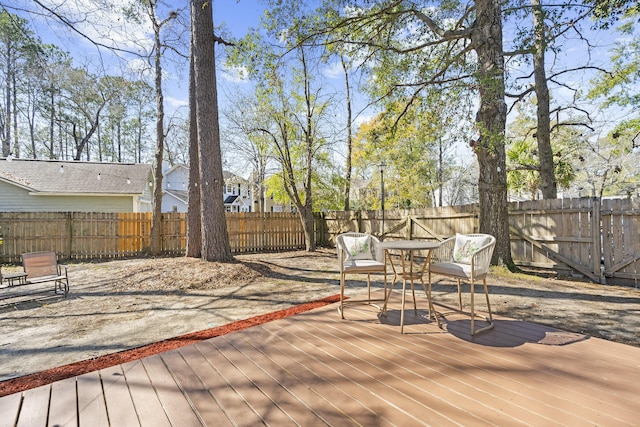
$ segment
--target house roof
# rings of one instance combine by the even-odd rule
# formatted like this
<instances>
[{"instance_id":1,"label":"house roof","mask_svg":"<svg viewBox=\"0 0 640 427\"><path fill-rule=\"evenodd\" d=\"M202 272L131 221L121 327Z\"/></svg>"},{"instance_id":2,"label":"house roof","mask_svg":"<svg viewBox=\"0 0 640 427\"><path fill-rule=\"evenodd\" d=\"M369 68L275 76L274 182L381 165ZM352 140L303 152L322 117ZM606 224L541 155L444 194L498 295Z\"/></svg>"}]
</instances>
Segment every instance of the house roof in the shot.
<instances>
[{"instance_id":1,"label":"house roof","mask_svg":"<svg viewBox=\"0 0 640 427\"><path fill-rule=\"evenodd\" d=\"M238 195L229 195L231 196L227 196L224 201L224 204L233 204L236 200L238 197Z\"/></svg>"},{"instance_id":2,"label":"house roof","mask_svg":"<svg viewBox=\"0 0 640 427\"><path fill-rule=\"evenodd\" d=\"M170 190L168 189L163 191L166 191L164 192L171 195L178 200L186 204L188 203L188 191L180 190Z\"/></svg>"},{"instance_id":3,"label":"house roof","mask_svg":"<svg viewBox=\"0 0 640 427\"><path fill-rule=\"evenodd\" d=\"M15 159L9 161L0 158L0 180L22 187L32 192L56 194L139 194L143 193L148 183L152 168L150 164L110 163L86 162L47 160Z\"/></svg>"},{"instance_id":4,"label":"house roof","mask_svg":"<svg viewBox=\"0 0 640 427\"><path fill-rule=\"evenodd\" d=\"M224 179L226 183L227 181L232 182L248 183L248 181L240 176L228 171L223 170L223 179Z\"/></svg>"}]
</instances>

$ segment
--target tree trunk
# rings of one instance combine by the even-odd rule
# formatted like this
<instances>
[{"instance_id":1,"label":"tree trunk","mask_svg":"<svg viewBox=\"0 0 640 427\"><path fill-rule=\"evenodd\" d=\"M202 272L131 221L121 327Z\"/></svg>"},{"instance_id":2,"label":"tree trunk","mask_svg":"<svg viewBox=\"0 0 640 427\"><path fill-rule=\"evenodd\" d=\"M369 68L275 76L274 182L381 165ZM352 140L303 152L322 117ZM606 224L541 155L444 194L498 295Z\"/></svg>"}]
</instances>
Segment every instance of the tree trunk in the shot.
<instances>
[{"instance_id":1,"label":"tree trunk","mask_svg":"<svg viewBox=\"0 0 640 427\"><path fill-rule=\"evenodd\" d=\"M54 130L55 128L56 114L55 93L53 88L51 88L50 97L50 105L51 109L50 114L50 119L49 123L50 127L49 132L49 140L50 146L48 147L50 152L54 152L55 139ZM65 156L61 146L60 154L60 158L66 160L66 156ZM35 141L32 144L32 151L35 156L36 150ZM60 138L61 143L62 145L62 138Z\"/></svg>"},{"instance_id":2,"label":"tree trunk","mask_svg":"<svg viewBox=\"0 0 640 427\"><path fill-rule=\"evenodd\" d=\"M2 153L4 157L8 157L11 153L10 149L11 139L11 120L12 116L11 109L11 77L13 65L12 60L13 55L12 50L13 50L11 41L9 40L6 44L5 61L6 59L6 71L5 94L5 122L3 123L4 131L2 146Z\"/></svg>"},{"instance_id":3,"label":"tree trunk","mask_svg":"<svg viewBox=\"0 0 640 427\"><path fill-rule=\"evenodd\" d=\"M314 151L314 131L312 97L310 86L310 79L304 50L301 49L301 62L303 66L304 87L306 114L305 142L306 148L306 168L304 208L302 212L303 216L303 227L305 235L306 247L307 251L315 251L316 247L313 223L314 223L313 215L312 190L312 178Z\"/></svg>"},{"instance_id":4,"label":"tree trunk","mask_svg":"<svg viewBox=\"0 0 640 427\"><path fill-rule=\"evenodd\" d=\"M190 58L189 107L189 178L188 199L187 222L187 234L186 257L202 257L201 209L199 181L199 164L196 108L195 91L195 74L193 53ZM191 37L191 48L193 51L193 37Z\"/></svg>"},{"instance_id":5,"label":"tree trunk","mask_svg":"<svg viewBox=\"0 0 640 427\"><path fill-rule=\"evenodd\" d=\"M352 134L352 115L350 90L348 70L343 56L341 54L341 62L344 73L345 81L347 116L347 149L345 173L344 208L345 212L350 210L350 189L352 169L352 151L353 147Z\"/></svg>"},{"instance_id":6,"label":"tree trunk","mask_svg":"<svg viewBox=\"0 0 640 427\"><path fill-rule=\"evenodd\" d=\"M550 97L547 82L545 66L545 52L546 48L545 33L544 12L539 0L531 0L531 4L533 9L533 19L535 38L535 49L533 57L535 86L535 91L537 99L537 127L536 136L538 148L539 164L540 186L542 193L543 199L557 199L557 184L555 173L553 154L550 137Z\"/></svg>"},{"instance_id":7,"label":"tree trunk","mask_svg":"<svg viewBox=\"0 0 640 427\"><path fill-rule=\"evenodd\" d=\"M444 173L444 156L445 148L443 143L442 138L438 137L438 167L437 172L438 194L438 207L443 207Z\"/></svg>"},{"instance_id":8,"label":"tree trunk","mask_svg":"<svg viewBox=\"0 0 640 427\"><path fill-rule=\"evenodd\" d=\"M107 102L105 100L95 114L95 116L90 120L88 130L85 126L85 135L80 139L77 129L77 125L73 122L73 134L76 151L74 158L74 160L81 161L83 150L84 152L86 147L87 162L90 160L90 150L89 143L93 135L96 131L100 122L100 118L101 110ZM51 152L50 157L51 159L55 159L55 153Z\"/></svg>"},{"instance_id":9,"label":"tree trunk","mask_svg":"<svg viewBox=\"0 0 640 427\"><path fill-rule=\"evenodd\" d=\"M156 117L156 144L154 158L154 180L152 208L153 212L150 239L150 253L155 256L159 255L162 249L161 234L162 194L164 139L164 106L162 84L161 48L160 31L160 26L156 20L154 6L150 5L149 15L152 21L154 30L155 56L154 61L156 101L157 116Z\"/></svg>"},{"instance_id":10,"label":"tree trunk","mask_svg":"<svg viewBox=\"0 0 640 427\"><path fill-rule=\"evenodd\" d=\"M472 35L472 40L478 59L478 74L480 103L476 118L479 135L479 139L473 144L479 163L479 174L478 189L480 210L479 215L479 231L496 236L496 246L492 261L495 264L503 263L513 270L514 264L511 257L507 203L505 134L507 108L504 99L505 93L501 9L498 0L476 0L477 19Z\"/></svg>"},{"instance_id":11,"label":"tree trunk","mask_svg":"<svg viewBox=\"0 0 640 427\"><path fill-rule=\"evenodd\" d=\"M20 145L18 127L18 110L16 72L11 73L12 87L12 110L13 118L12 122L13 126L13 152L16 157L21 157L20 152Z\"/></svg>"},{"instance_id":12,"label":"tree trunk","mask_svg":"<svg viewBox=\"0 0 640 427\"><path fill-rule=\"evenodd\" d=\"M199 159L202 244L202 258L208 261L228 262L233 260L230 248L226 222L223 195L224 184L222 167L218 113L215 65L213 15L211 2L207 0L191 0L194 67L196 102L196 113Z\"/></svg>"},{"instance_id":13,"label":"tree trunk","mask_svg":"<svg viewBox=\"0 0 640 427\"><path fill-rule=\"evenodd\" d=\"M305 205L301 212L302 218L302 222L303 230L305 237L305 242L306 250L313 253L316 249L314 226L315 222L311 206L305 204Z\"/></svg>"}]
</instances>

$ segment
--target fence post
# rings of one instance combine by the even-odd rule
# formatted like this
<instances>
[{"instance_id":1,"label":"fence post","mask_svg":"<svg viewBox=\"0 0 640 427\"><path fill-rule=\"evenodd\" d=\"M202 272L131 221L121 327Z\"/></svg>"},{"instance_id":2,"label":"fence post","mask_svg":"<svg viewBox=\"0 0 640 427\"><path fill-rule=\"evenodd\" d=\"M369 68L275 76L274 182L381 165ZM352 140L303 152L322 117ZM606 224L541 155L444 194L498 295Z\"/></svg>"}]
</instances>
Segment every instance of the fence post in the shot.
<instances>
[{"instance_id":1,"label":"fence post","mask_svg":"<svg viewBox=\"0 0 640 427\"><path fill-rule=\"evenodd\" d=\"M326 218L326 213L324 212L320 212L320 220L321 240L321 244L324 246L328 246L330 236L329 236L327 223Z\"/></svg>"},{"instance_id":2,"label":"fence post","mask_svg":"<svg viewBox=\"0 0 640 427\"><path fill-rule=\"evenodd\" d=\"M597 197L593 197L592 200L591 225L593 247L592 251L593 273L598 277L601 284L605 284L606 280L602 272L601 264L603 255L602 250L602 217L601 200Z\"/></svg>"},{"instance_id":3,"label":"fence post","mask_svg":"<svg viewBox=\"0 0 640 427\"><path fill-rule=\"evenodd\" d=\"M71 260L72 249L73 235L73 222L72 213L68 211L67 216L67 237L68 241L66 250L67 252L65 260Z\"/></svg>"}]
</instances>

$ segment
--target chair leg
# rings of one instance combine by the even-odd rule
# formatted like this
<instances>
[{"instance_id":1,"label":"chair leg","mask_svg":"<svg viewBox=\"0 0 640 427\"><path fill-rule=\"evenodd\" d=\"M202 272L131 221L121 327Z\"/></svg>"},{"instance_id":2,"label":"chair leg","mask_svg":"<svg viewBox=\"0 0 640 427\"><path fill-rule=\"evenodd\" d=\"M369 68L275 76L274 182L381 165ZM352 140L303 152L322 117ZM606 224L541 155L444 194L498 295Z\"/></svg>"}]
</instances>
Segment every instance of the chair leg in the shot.
<instances>
[{"instance_id":1,"label":"chair leg","mask_svg":"<svg viewBox=\"0 0 640 427\"><path fill-rule=\"evenodd\" d=\"M472 280L471 284L471 335L473 336L482 332L493 329L494 325L490 304L489 300L488 289L486 282L486 278L483 278L483 284L489 317L484 319L489 323L487 326L480 328L476 332L474 322L475 317L474 304L474 284Z\"/></svg>"},{"instance_id":2,"label":"chair leg","mask_svg":"<svg viewBox=\"0 0 640 427\"><path fill-rule=\"evenodd\" d=\"M344 297L345 279L345 275L341 273L340 284L340 310L341 318L344 319Z\"/></svg>"},{"instance_id":3,"label":"chair leg","mask_svg":"<svg viewBox=\"0 0 640 427\"><path fill-rule=\"evenodd\" d=\"M474 297L474 288L475 288L474 284L473 275L470 281L470 302L471 312L470 310L471 316L471 336L475 335L475 318Z\"/></svg>"},{"instance_id":4,"label":"chair leg","mask_svg":"<svg viewBox=\"0 0 640 427\"><path fill-rule=\"evenodd\" d=\"M461 289L461 280L459 279L457 279L457 283L459 302L459 310L462 310L462 306Z\"/></svg>"},{"instance_id":5,"label":"chair leg","mask_svg":"<svg viewBox=\"0 0 640 427\"><path fill-rule=\"evenodd\" d=\"M414 305L414 313L417 314L417 306L415 292L415 288L413 278L411 281L411 286L412 294Z\"/></svg>"},{"instance_id":6,"label":"chair leg","mask_svg":"<svg viewBox=\"0 0 640 427\"><path fill-rule=\"evenodd\" d=\"M491 308L489 299L487 283L486 282L486 278L483 279L483 284L486 300L488 311L489 316L489 320L492 324L493 321Z\"/></svg>"},{"instance_id":7,"label":"chair leg","mask_svg":"<svg viewBox=\"0 0 640 427\"><path fill-rule=\"evenodd\" d=\"M371 290L370 277L370 273L367 273L367 278L368 296L368 302L370 305L371 301Z\"/></svg>"},{"instance_id":8,"label":"chair leg","mask_svg":"<svg viewBox=\"0 0 640 427\"><path fill-rule=\"evenodd\" d=\"M386 268L385 266L384 273L384 290L385 300L386 302L387 286L387 273Z\"/></svg>"}]
</instances>

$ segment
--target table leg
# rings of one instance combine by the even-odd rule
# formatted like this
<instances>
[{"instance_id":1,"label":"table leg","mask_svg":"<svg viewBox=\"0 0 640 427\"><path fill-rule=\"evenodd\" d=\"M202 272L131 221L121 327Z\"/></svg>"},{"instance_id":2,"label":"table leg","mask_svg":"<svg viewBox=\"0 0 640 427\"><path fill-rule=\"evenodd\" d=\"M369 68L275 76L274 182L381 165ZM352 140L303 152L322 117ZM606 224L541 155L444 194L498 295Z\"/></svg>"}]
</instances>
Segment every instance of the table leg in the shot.
<instances>
[{"instance_id":1,"label":"table leg","mask_svg":"<svg viewBox=\"0 0 640 427\"><path fill-rule=\"evenodd\" d=\"M394 277L388 291L385 296L385 301L383 306L382 313L386 315L388 301L391 295L394 286L397 280L398 274L397 274L395 266L392 261L388 250L385 250L385 258L388 259L390 265L394 274Z\"/></svg>"},{"instance_id":2,"label":"table leg","mask_svg":"<svg viewBox=\"0 0 640 427\"><path fill-rule=\"evenodd\" d=\"M401 314L401 318L400 323L401 331L400 329L401 334L403 334L404 320L405 303L406 291L406 283L407 281L405 277L403 277L403 288L402 293Z\"/></svg>"},{"instance_id":3,"label":"table leg","mask_svg":"<svg viewBox=\"0 0 640 427\"><path fill-rule=\"evenodd\" d=\"M409 252L410 264L410 271L409 275L411 282L411 287L414 306L414 314L418 315L417 314L417 304L416 300L415 291L414 281L415 279L413 271L414 265L414 251L410 250Z\"/></svg>"}]
</instances>

